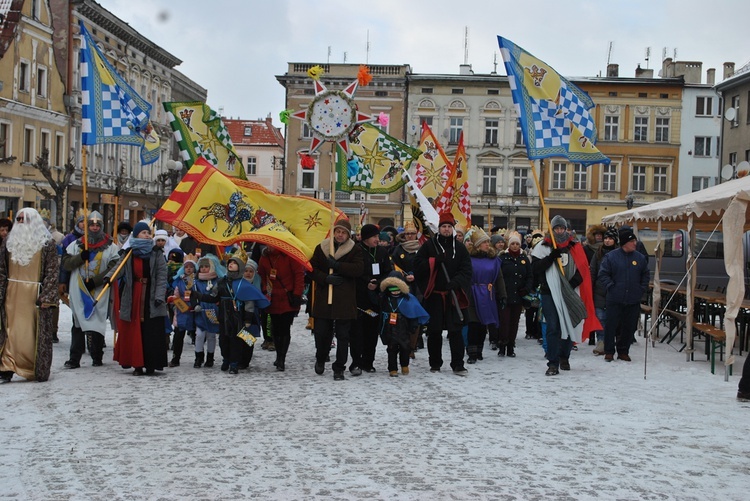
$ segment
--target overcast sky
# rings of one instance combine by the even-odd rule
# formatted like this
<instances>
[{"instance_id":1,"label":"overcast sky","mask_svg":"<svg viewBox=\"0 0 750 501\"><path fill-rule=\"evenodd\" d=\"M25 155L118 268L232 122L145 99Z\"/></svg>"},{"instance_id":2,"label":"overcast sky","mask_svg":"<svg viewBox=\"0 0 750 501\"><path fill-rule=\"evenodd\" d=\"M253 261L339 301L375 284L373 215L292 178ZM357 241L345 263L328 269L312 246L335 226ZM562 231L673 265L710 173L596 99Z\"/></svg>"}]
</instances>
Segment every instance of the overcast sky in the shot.
<instances>
[{"instance_id":1,"label":"overcast sky","mask_svg":"<svg viewBox=\"0 0 750 501\"><path fill-rule=\"evenodd\" d=\"M184 61L178 69L208 90L208 103L213 109L223 108L225 116L247 119L265 118L270 112L277 126L279 112L284 109L284 90L274 77L286 72L288 62L326 62L337 63L345 62L359 64L410 64L414 73L438 73L457 74L465 58L465 32L468 27L468 61L475 73L492 73L497 58L497 73L505 75L496 37L502 35L549 64L565 76L594 76L605 73L607 62L619 64L621 76L633 76L637 64L659 70L664 49L670 58L676 49L678 61L703 61L703 83L707 68L716 68L716 81L721 81L724 61L735 62L737 70L750 61L750 45L743 26L750 17L750 3L746 0L611 0L561 1L415 0L382 0L370 2L351 0L178 0L98 0L102 5L160 46ZM651 47L651 61L645 61L646 47Z\"/></svg>"}]
</instances>

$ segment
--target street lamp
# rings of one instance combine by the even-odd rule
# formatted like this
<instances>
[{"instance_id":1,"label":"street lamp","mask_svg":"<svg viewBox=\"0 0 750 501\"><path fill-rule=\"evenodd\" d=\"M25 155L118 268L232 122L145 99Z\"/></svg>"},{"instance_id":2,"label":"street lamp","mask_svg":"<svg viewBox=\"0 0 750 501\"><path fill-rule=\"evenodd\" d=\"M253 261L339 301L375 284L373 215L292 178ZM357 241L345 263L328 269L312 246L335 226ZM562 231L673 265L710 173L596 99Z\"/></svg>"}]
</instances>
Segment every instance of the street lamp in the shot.
<instances>
[{"instance_id":1,"label":"street lamp","mask_svg":"<svg viewBox=\"0 0 750 501\"><path fill-rule=\"evenodd\" d=\"M512 204L506 204L505 201L499 201L499 207L500 211L508 216L508 228L512 228L511 221L511 216L520 210L521 206L521 202L517 200Z\"/></svg>"},{"instance_id":2,"label":"street lamp","mask_svg":"<svg viewBox=\"0 0 750 501\"><path fill-rule=\"evenodd\" d=\"M626 195L625 200L626 206L628 210L632 209L634 205L634 196L632 192L630 192Z\"/></svg>"}]
</instances>

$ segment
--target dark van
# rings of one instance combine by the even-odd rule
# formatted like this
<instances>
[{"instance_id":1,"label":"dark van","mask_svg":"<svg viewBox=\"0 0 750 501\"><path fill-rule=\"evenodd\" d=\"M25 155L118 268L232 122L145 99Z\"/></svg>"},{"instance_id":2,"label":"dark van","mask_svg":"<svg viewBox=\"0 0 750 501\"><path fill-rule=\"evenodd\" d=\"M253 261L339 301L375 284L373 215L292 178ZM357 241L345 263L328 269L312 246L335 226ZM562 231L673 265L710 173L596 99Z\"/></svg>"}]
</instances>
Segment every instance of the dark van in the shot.
<instances>
[{"instance_id":1,"label":"dark van","mask_svg":"<svg viewBox=\"0 0 750 501\"><path fill-rule=\"evenodd\" d=\"M723 241L723 234L717 231L712 234L708 232L697 231L693 248L694 255L703 249L697 260L696 285L706 285L709 291L727 287L728 279L724 264ZM662 244L663 254L660 271L660 281L672 284L679 284L685 275L687 255L685 244L687 234L685 230L678 230L672 231L662 230ZM656 263L654 256L657 239L657 231L648 228L638 230L638 237L644 244L650 256L649 263L652 279ZM746 285L748 275L747 271L748 233L746 233L744 241L746 280Z\"/></svg>"}]
</instances>

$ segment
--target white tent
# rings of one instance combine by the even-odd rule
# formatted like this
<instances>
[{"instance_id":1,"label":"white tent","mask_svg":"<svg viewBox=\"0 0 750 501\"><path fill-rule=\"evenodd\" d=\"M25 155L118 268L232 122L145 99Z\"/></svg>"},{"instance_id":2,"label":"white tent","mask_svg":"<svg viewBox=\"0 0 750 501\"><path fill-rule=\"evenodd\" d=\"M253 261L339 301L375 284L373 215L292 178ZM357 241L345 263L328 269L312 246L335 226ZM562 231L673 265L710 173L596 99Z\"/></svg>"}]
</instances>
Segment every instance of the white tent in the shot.
<instances>
[{"instance_id":1,"label":"white tent","mask_svg":"<svg viewBox=\"0 0 750 501\"><path fill-rule=\"evenodd\" d=\"M745 293L744 278L743 233L750 229L750 216L747 210L750 199L750 177L744 177L692 193L604 217L602 221L606 224L631 224L636 227L639 222L657 222L659 230L666 228L687 228L692 243L696 228L711 231L720 223L724 244L724 263L729 279L726 294L725 328L726 332L726 347L732 347L736 336L736 319ZM693 345L692 332L692 296L695 280L695 267L693 273L688 275L687 288L688 357ZM654 297L658 307L659 280L658 276L661 240L659 235L657 247L657 267L654 279ZM729 349L725 365L731 365L735 360ZM694 259L688 245L688 267Z\"/></svg>"}]
</instances>

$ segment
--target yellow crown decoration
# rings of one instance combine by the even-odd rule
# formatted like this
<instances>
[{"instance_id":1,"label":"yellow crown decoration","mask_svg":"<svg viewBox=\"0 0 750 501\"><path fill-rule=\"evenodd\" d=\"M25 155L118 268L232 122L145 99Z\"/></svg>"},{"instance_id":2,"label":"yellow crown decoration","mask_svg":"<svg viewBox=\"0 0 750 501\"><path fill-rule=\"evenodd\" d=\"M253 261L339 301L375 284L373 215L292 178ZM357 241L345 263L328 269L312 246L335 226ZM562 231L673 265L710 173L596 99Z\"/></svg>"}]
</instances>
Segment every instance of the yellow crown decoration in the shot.
<instances>
[{"instance_id":1,"label":"yellow crown decoration","mask_svg":"<svg viewBox=\"0 0 750 501\"><path fill-rule=\"evenodd\" d=\"M49 210L47 209L41 209L38 211L42 219L51 219L51 215Z\"/></svg>"}]
</instances>

